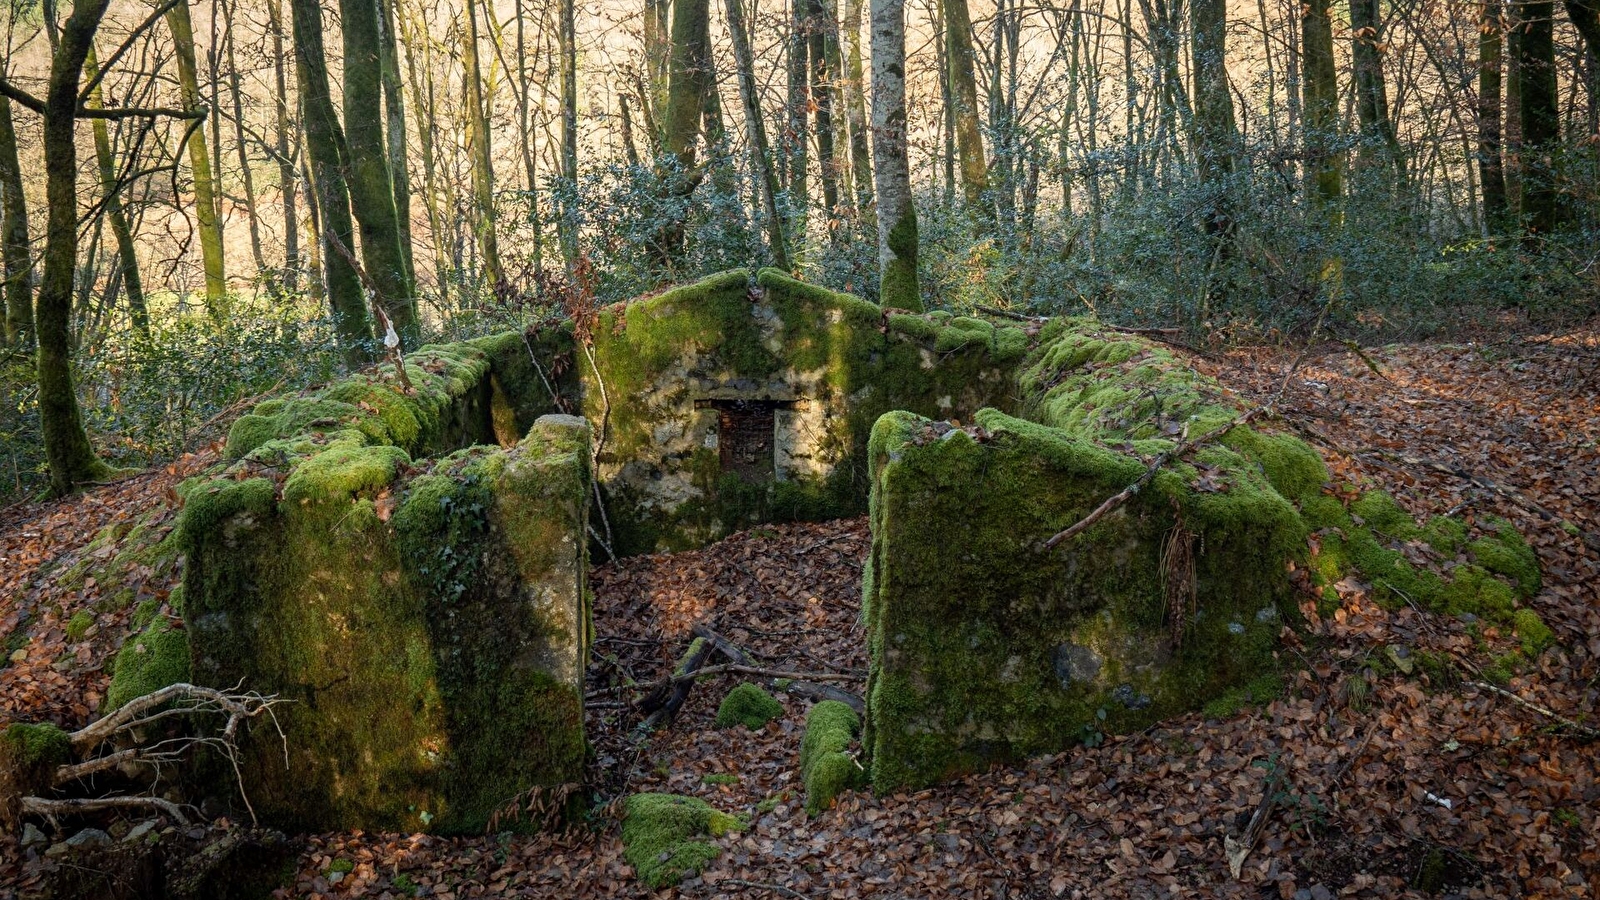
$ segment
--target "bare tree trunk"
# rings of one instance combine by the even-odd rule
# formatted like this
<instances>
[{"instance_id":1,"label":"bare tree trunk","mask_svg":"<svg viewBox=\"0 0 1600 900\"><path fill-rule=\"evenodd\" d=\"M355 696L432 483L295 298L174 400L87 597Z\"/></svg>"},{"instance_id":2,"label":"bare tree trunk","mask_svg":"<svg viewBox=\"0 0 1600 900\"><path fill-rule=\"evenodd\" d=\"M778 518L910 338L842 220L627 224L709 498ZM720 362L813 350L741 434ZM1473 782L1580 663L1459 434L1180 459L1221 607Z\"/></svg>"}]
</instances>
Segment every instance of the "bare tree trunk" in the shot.
<instances>
[{"instance_id":1,"label":"bare tree trunk","mask_svg":"<svg viewBox=\"0 0 1600 900\"><path fill-rule=\"evenodd\" d=\"M91 122L96 153L97 166L104 195L104 212L109 221L117 248L119 273L128 295L130 318L135 330L144 338L149 339L149 318L137 261L136 250L121 195L121 189L113 157L108 124L104 118L96 118ZM95 82L86 99L85 108L104 109L100 82ZM85 60L84 72L92 82L98 74L98 64L92 44Z\"/></svg>"},{"instance_id":2,"label":"bare tree trunk","mask_svg":"<svg viewBox=\"0 0 1600 900\"><path fill-rule=\"evenodd\" d=\"M862 15L864 0L846 0L847 5L842 27L849 45L847 66L848 78L845 88L847 111L851 144L851 165L855 186L856 205L864 227L873 227L873 180L865 99L865 78L861 40Z\"/></svg>"},{"instance_id":3,"label":"bare tree trunk","mask_svg":"<svg viewBox=\"0 0 1600 900\"><path fill-rule=\"evenodd\" d=\"M921 312L917 265L918 239L916 215L911 193L907 140L904 4L898 0L871 0L872 116L879 242L880 305Z\"/></svg>"},{"instance_id":4,"label":"bare tree trunk","mask_svg":"<svg viewBox=\"0 0 1600 900\"><path fill-rule=\"evenodd\" d=\"M5 327L6 342L14 346L26 346L33 341L34 322L32 289L33 285L26 201L24 195L10 98L0 95L0 270L3 274Z\"/></svg>"},{"instance_id":5,"label":"bare tree trunk","mask_svg":"<svg viewBox=\"0 0 1600 900\"><path fill-rule=\"evenodd\" d=\"M431 238L438 300L442 307L449 307L451 245L440 206L436 154L437 117L435 109L431 51L424 24L408 18L407 29L404 33L407 44L406 58L414 103L418 118L418 130L423 170L423 193ZM424 56L423 63L419 72L418 55ZM402 10L397 6L394 14L399 18Z\"/></svg>"},{"instance_id":6,"label":"bare tree trunk","mask_svg":"<svg viewBox=\"0 0 1600 900\"><path fill-rule=\"evenodd\" d=\"M1310 0L1302 8L1304 122L1307 173L1312 197L1321 205L1337 202L1342 192L1342 155L1335 146L1338 140L1337 90L1333 51L1330 0Z\"/></svg>"},{"instance_id":7,"label":"bare tree trunk","mask_svg":"<svg viewBox=\"0 0 1600 900\"><path fill-rule=\"evenodd\" d=\"M789 0L791 12L791 28L788 41L787 124L780 146L782 150L786 189L789 196L790 225L797 231L793 238L796 258L803 257L806 241L806 226L809 210L808 118L809 98L809 32L811 25L808 14L809 0Z\"/></svg>"},{"instance_id":8,"label":"bare tree trunk","mask_svg":"<svg viewBox=\"0 0 1600 900\"><path fill-rule=\"evenodd\" d=\"M492 163L490 152L490 136L481 87L482 81L478 55L477 0L465 0L468 27L462 40L468 105L467 114L469 142L471 146L473 195L477 212L476 218L478 243L484 266L484 277L492 289L500 289L505 283L505 275L500 258L496 233Z\"/></svg>"},{"instance_id":9,"label":"bare tree trunk","mask_svg":"<svg viewBox=\"0 0 1600 900\"><path fill-rule=\"evenodd\" d=\"M1478 95L1478 162L1482 187L1485 228L1491 234L1501 233L1509 226L1509 211L1506 182L1502 158L1501 118L1502 90L1502 38L1499 0L1485 0L1480 8Z\"/></svg>"},{"instance_id":10,"label":"bare tree trunk","mask_svg":"<svg viewBox=\"0 0 1600 900\"><path fill-rule=\"evenodd\" d=\"M344 50L343 101L349 195L353 214L360 230L362 264L379 304L391 320L405 347L414 347L421 340L413 287L406 277L406 253L402 250L399 217L394 201L393 176L389 166L382 111L381 43L377 0L340 0Z\"/></svg>"},{"instance_id":11,"label":"bare tree trunk","mask_svg":"<svg viewBox=\"0 0 1600 900\"><path fill-rule=\"evenodd\" d=\"M191 169L208 309L214 317L225 317L227 288L224 270L224 248L218 197L203 128L194 128L190 135L187 146ZM184 110L193 113L201 109L195 48L188 4L182 1L166 14L178 64L180 91Z\"/></svg>"},{"instance_id":12,"label":"bare tree trunk","mask_svg":"<svg viewBox=\"0 0 1600 900\"><path fill-rule=\"evenodd\" d=\"M415 293L416 280L412 231L412 192L410 179L406 120L399 60L396 0L378 0L380 19L381 55L380 62L386 124L385 133L387 152L392 179L405 281Z\"/></svg>"},{"instance_id":13,"label":"bare tree trunk","mask_svg":"<svg viewBox=\"0 0 1600 900\"><path fill-rule=\"evenodd\" d=\"M319 0L290 0L296 65L312 197L313 219L319 238L316 244L326 295L345 359L353 368L371 360L372 333L364 291L349 254L355 251L345 160L349 153L331 98L323 39L324 30Z\"/></svg>"},{"instance_id":14,"label":"bare tree trunk","mask_svg":"<svg viewBox=\"0 0 1600 900\"><path fill-rule=\"evenodd\" d=\"M738 85L744 116L754 178L766 228L768 249L774 266L787 271L790 267L785 242L784 224L776 206L777 181L772 162L770 149L760 109L758 88L754 78L752 53L741 7L742 0L725 0L725 8L733 50Z\"/></svg>"},{"instance_id":15,"label":"bare tree trunk","mask_svg":"<svg viewBox=\"0 0 1600 900\"><path fill-rule=\"evenodd\" d=\"M234 140L245 197L249 240L253 260L259 273L267 268L262 248L256 191L246 147L241 78L236 59L235 14L236 0L226 0L217 4L221 9L224 22L224 39L234 130Z\"/></svg>"},{"instance_id":16,"label":"bare tree trunk","mask_svg":"<svg viewBox=\"0 0 1600 900\"><path fill-rule=\"evenodd\" d=\"M661 175L667 208L664 221L651 243L651 253L659 265L669 267L676 263L683 251L686 222L681 202L690 195L704 174L704 169L696 166L696 146L708 92L715 89L709 62L709 0L678 0L674 3L669 93L665 131L664 156L671 156L672 170Z\"/></svg>"},{"instance_id":17,"label":"bare tree trunk","mask_svg":"<svg viewBox=\"0 0 1600 900\"><path fill-rule=\"evenodd\" d=\"M992 215L987 214L985 193L988 188L988 169L983 146L976 85L972 29L967 0L944 0L945 52L954 135L960 159L961 184L969 211L979 222L992 221Z\"/></svg>"},{"instance_id":18,"label":"bare tree trunk","mask_svg":"<svg viewBox=\"0 0 1600 900\"><path fill-rule=\"evenodd\" d=\"M529 206L529 223L532 233L531 253L535 276L541 276L543 272L543 239L537 170L536 137L530 117L528 63L525 34L525 18L522 0L515 0L514 9L516 21L516 54L517 66L514 81L518 111L519 142L526 181L526 195ZM625 129L630 130L627 118L625 94L623 98L623 117ZM632 164L637 165L637 155L635 151L632 155Z\"/></svg>"},{"instance_id":19,"label":"bare tree trunk","mask_svg":"<svg viewBox=\"0 0 1600 900\"><path fill-rule=\"evenodd\" d=\"M1530 233L1536 238L1553 232L1564 220L1556 185L1557 175L1554 155L1558 152L1559 118L1553 35L1553 4L1548 0L1520 0L1518 55L1520 74L1520 104L1523 211Z\"/></svg>"},{"instance_id":20,"label":"bare tree trunk","mask_svg":"<svg viewBox=\"0 0 1600 900\"><path fill-rule=\"evenodd\" d=\"M834 141L834 100L836 93L835 83L838 75L837 19L833 12L832 3L824 0L806 0L808 5L810 82L812 86L812 105L815 110L814 128L817 144L817 155L823 193L823 202L830 240L834 234L833 219L839 206L838 171Z\"/></svg>"},{"instance_id":21,"label":"bare tree trunk","mask_svg":"<svg viewBox=\"0 0 1600 900\"><path fill-rule=\"evenodd\" d=\"M95 34L110 0L74 0L72 12L61 31L52 60L43 116L43 149L45 158L53 161L46 174L47 223L43 273L36 305L38 396L40 422L52 490L56 495L67 494L79 485L107 477L111 469L95 455L84 427L74 385L71 361L71 320L77 245L77 166L75 132L80 77Z\"/></svg>"},{"instance_id":22,"label":"bare tree trunk","mask_svg":"<svg viewBox=\"0 0 1600 900\"><path fill-rule=\"evenodd\" d=\"M1372 166L1377 154L1393 168L1397 186L1402 186L1405 178L1404 157L1390 115L1383 65L1385 49L1377 0L1350 0L1353 69L1356 94L1356 106L1362 141L1358 158L1363 166Z\"/></svg>"},{"instance_id":23,"label":"bare tree trunk","mask_svg":"<svg viewBox=\"0 0 1600 900\"><path fill-rule=\"evenodd\" d=\"M578 187L578 142L576 45L574 0L560 0L560 20L559 27L561 70L561 143L562 177L566 183L558 221L558 228L565 266L570 276L578 259L578 234L579 228L576 198Z\"/></svg>"},{"instance_id":24,"label":"bare tree trunk","mask_svg":"<svg viewBox=\"0 0 1600 900\"><path fill-rule=\"evenodd\" d=\"M1238 149L1238 137L1226 65L1226 0L1191 0L1195 106L1193 131L1196 157L1207 200L1203 213L1206 231L1215 238L1223 239L1232 232L1233 224L1228 195Z\"/></svg>"},{"instance_id":25,"label":"bare tree trunk","mask_svg":"<svg viewBox=\"0 0 1600 900\"><path fill-rule=\"evenodd\" d=\"M284 267L282 282L285 288L292 292L297 286L300 266L299 231L296 174L290 142L290 119L284 25L280 0L268 0L269 24L273 47L275 132L274 137L274 152L278 165L284 224Z\"/></svg>"}]
</instances>

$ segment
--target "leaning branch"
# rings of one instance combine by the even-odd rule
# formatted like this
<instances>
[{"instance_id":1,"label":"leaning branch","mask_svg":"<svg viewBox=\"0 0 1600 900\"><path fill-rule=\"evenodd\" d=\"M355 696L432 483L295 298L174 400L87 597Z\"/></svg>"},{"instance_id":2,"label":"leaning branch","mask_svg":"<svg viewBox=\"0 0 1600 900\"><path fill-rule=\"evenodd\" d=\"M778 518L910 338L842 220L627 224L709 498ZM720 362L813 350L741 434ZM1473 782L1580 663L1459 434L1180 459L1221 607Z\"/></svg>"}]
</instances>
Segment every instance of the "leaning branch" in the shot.
<instances>
[{"instance_id":1,"label":"leaning branch","mask_svg":"<svg viewBox=\"0 0 1600 900\"><path fill-rule=\"evenodd\" d=\"M1600 740L1600 730L1582 724L1562 716L1547 708L1527 700L1512 692L1488 683L1477 681L1467 681L1467 685L1490 692L1510 700L1520 706L1553 720L1559 725L1570 730L1587 740Z\"/></svg>"}]
</instances>

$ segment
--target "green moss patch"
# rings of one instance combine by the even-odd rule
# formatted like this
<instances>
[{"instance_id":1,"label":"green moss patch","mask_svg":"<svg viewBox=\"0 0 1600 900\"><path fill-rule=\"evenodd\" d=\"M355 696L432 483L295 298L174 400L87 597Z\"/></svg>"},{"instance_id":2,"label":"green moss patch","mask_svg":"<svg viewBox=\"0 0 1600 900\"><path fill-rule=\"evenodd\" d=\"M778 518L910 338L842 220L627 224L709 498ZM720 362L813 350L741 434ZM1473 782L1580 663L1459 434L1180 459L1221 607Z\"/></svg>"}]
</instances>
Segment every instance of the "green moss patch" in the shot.
<instances>
[{"instance_id":1,"label":"green moss patch","mask_svg":"<svg viewBox=\"0 0 1600 900\"><path fill-rule=\"evenodd\" d=\"M785 713L782 704L755 684L746 682L734 687L719 705L715 721L718 728L730 728L741 724L751 731L758 731L771 721L780 717Z\"/></svg>"},{"instance_id":2,"label":"green moss patch","mask_svg":"<svg viewBox=\"0 0 1600 900\"><path fill-rule=\"evenodd\" d=\"M815 704L808 714L800 751L801 778L806 790L805 808L809 815L818 815L831 807L838 794L865 781L865 770L849 751L861 731L861 722L855 711L845 703L828 700Z\"/></svg>"},{"instance_id":3,"label":"green moss patch","mask_svg":"<svg viewBox=\"0 0 1600 900\"><path fill-rule=\"evenodd\" d=\"M113 678L105 696L104 707L107 712L118 709L129 701L173 684L187 682L190 678L190 645L187 631L177 627L164 619L153 622L125 642L115 659Z\"/></svg>"},{"instance_id":4,"label":"green moss patch","mask_svg":"<svg viewBox=\"0 0 1600 900\"><path fill-rule=\"evenodd\" d=\"M646 793L629 796L624 805L622 835L625 859L632 865L639 880L652 890L666 887L697 874L721 853L720 847L706 839L717 837L742 829L743 823L737 817L720 812L705 802L695 798L659 793Z\"/></svg>"},{"instance_id":5,"label":"green moss patch","mask_svg":"<svg viewBox=\"0 0 1600 900\"><path fill-rule=\"evenodd\" d=\"M30 796L46 796L53 789L56 767L72 761L70 735L53 724L36 724L14 723L0 732L0 824L14 831L20 823L22 797Z\"/></svg>"}]
</instances>

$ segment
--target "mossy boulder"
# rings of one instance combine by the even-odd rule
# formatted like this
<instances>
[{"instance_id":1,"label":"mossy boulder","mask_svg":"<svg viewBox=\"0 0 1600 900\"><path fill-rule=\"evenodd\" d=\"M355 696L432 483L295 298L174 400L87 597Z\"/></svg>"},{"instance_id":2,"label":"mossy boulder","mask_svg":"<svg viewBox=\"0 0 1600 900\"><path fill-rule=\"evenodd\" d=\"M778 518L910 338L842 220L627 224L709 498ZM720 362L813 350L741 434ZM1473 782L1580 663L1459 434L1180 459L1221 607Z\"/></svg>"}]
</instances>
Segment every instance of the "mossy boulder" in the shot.
<instances>
[{"instance_id":1,"label":"mossy boulder","mask_svg":"<svg viewBox=\"0 0 1600 900\"><path fill-rule=\"evenodd\" d=\"M622 838L625 858L634 869L638 879L649 888L657 889L676 884L684 878L697 874L721 853L720 847L708 840L743 828L743 822L739 818L719 811L702 800L684 796L655 793L630 795L623 807Z\"/></svg>"},{"instance_id":2,"label":"mossy boulder","mask_svg":"<svg viewBox=\"0 0 1600 900\"><path fill-rule=\"evenodd\" d=\"M730 728L741 724L751 731L757 731L773 720L781 717L784 713L783 705L757 685L746 682L737 686L728 693L719 706L716 717L716 723L719 728Z\"/></svg>"},{"instance_id":3,"label":"mossy boulder","mask_svg":"<svg viewBox=\"0 0 1600 900\"><path fill-rule=\"evenodd\" d=\"M861 732L861 720L851 707L841 701L825 700L814 705L808 713L800 751L800 771L806 794L805 808L809 815L815 816L830 808L839 793L865 782L865 769L849 751Z\"/></svg>"},{"instance_id":4,"label":"mossy boulder","mask_svg":"<svg viewBox=\"0 0 1600 900\"><path fill-rule=\"evenodd\" d=\"M581 418L551 416L540 419L514 447L476 446L419 464L402 447L372 443L358 430L272 440L251 452L253 460L274 453L282 481L250 476L250 462L231 475L190 485L178 530L188 557L183 588L194 680L204 685L245 687L294 701L277 709L289 752L272 729L255 729L246 744L245 788L263 821L302 829L349 828L476 833L532 789L581 782L584 755L582 681L590 630L586 597L589 430Z\"/></svg>"}]
</instances>

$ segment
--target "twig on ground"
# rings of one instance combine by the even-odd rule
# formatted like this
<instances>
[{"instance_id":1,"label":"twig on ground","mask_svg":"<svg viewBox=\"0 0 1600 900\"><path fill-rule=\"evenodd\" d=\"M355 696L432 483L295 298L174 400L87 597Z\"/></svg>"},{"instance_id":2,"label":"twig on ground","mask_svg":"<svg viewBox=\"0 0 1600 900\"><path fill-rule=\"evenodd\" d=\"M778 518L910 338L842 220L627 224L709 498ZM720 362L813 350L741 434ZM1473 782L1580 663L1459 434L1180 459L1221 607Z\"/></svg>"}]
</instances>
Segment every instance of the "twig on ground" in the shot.
<instances>
[{"instance_id":1,"label":"twig on ground","mask_svg":"<svg viewBox=\"0 0 1600 900\"><path fill-rule=\"evenodd\" d=\"M1560 715L1547 708L1529 701L1510 691L1482 681L1467 681L1463 683L1490 692L1510 700L1523 707L1555 721L1559 725L1572 731L1587 740L1600 740L1600 729L1589 727Z\"/></svg>"},{"instance_id":2,"label":"twig on ground","mask_svg":"<svg viewBox=\"0 0 1600 900\"><path fill-rule=\"evenodd\" d=\"M785 897L794 898L798 900L810 900L809 895L794 890L781 885L730 878L726 878L718 881L715 886L720 887L725 885L770 891Z\"/></svg>"}]
</instances>

